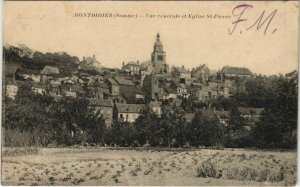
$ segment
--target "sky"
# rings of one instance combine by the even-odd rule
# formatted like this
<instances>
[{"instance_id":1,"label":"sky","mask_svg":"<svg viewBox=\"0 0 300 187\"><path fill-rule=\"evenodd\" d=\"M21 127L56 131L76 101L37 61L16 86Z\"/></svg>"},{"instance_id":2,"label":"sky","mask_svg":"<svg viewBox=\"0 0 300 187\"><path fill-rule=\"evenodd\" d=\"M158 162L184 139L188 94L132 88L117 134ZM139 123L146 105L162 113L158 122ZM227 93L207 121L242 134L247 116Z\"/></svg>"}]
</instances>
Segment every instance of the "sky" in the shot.
<instances>
[{"instance_id":1,"label":"sky","mask_svg":"<svg viewBox=\"0 0 300 187\"><path fill-rule=\"evenodd\" d=\"M205 63L210 69L219 70L225 65L249 68L254 73L267 75L290 72L298 68L298 2L248 2L253 7L246 10L242 17L248 20L239 24L232 35L228 34L228 29L233 29L234 23L238 17L232 14L233 8L244 3L224 1L202 2L191 1L187 2L180 1L138 2L91 1L87 2L83 1L64 2L60 1L43 1L39 2L27 1L23 2L11 1L4 1L4 45L26 44L29 48L44 52L57 52L64 51L73 56L79 57L96 55L97 60L105 67L121 67L123 61L127 62L133 60L145 61L150 59L157 33L159 32L166 53L167 63L171 66L184 66L191 69ZM273 10L277 10L269 26L266 34L264 34L265 24L259 29L253 28L246 31L245 29L254 24L264 10L266 18ZM75 13L104 13L137 15L137 18L111 18L89 17L74 17ZM152 15L199 15L204 16L204 18L193 19L189 18L150 18L145 14ZM216 18L207 18L208 15L217 15ZM234 13L240 13L242 9L237 9ZM218 16L228 16L222 19Z\"/></svg>"}]
</instances>

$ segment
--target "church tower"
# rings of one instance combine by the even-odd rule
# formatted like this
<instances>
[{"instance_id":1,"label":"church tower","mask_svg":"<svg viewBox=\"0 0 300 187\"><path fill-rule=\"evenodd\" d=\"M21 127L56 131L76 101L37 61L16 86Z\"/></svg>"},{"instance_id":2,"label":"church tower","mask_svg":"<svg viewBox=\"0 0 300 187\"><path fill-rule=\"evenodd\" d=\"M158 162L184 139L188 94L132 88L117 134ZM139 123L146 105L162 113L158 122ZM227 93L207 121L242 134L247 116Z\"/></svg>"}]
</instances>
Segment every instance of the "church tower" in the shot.
<instances>
[{"instance_id":1,"label":"church tower","mask_svg":"<svg viewBox=\"0 0 300 187\"><path fill-rule=\"evenodd\" d=\"M160 40L160 34L158 33L156 38L156 42L155 42L153 51L151 55L151 61L154 68L154 72L157 74L161 74L168 73L168 65L166 63L166 53L163 49L163 46L161 41Z\"/></svg>"}]
</instances>

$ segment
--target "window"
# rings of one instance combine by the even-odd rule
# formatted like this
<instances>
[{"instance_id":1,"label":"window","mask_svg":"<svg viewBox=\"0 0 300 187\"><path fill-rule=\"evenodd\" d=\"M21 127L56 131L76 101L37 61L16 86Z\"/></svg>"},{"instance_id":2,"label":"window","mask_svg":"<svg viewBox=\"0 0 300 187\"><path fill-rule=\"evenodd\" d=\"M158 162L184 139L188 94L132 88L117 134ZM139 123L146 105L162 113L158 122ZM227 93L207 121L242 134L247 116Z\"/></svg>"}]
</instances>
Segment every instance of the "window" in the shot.
<instances>
[{"instance_id":1,"label":"window","mask_svg":"<svg viewBox=\"0 0 300 187\"><path fill-rule=\"evenodd\" d=\"M157 58L157 59L162 61L163 60L163 56L162 55L158 55Z\"/></svg>"}]
</instances>

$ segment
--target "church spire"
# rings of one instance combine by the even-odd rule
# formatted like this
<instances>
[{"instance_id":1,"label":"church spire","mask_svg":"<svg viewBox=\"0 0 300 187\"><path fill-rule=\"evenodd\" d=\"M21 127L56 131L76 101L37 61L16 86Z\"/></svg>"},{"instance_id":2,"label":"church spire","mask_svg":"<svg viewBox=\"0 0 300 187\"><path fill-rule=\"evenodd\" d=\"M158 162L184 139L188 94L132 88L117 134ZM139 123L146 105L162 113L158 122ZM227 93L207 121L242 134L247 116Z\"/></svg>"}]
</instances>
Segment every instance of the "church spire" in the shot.
<instances>
[{"instance_id":1,"label":"church spire","mask_svg":"<svg viewBox=\"0 0 300 187\"><path fill-rule=\"evenodd\" d=\"M157 33L156 41L154 45L154 50L152 51L156 51L165 52L163 50L163 46L161 41L160 40L160 35L161 34Z\"/></svg>"}]
</instances>

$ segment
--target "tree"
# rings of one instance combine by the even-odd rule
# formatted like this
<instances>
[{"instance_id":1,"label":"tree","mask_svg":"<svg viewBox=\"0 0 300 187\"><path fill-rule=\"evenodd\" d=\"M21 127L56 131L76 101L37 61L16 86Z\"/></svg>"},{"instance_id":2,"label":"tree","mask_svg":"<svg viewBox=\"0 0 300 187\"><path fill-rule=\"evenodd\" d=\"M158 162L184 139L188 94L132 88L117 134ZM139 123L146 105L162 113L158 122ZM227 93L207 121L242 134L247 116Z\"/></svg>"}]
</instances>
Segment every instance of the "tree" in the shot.
<instances>
[{"instance_id":1,"label":"tree","mask_svg":"<svg viewBox=\"0 0 300 187\"><path fill-rule=\"evenodd\" d=\"M284 148L286 149L295 148L297 143L294 135L297 129L297 106L298 95L297 91L298 87L296 80L289 80L282 77L281 78L272 80L276 83L276 88L274 92L274 97L270 98L266 106L265 111L262 117L260 122L258 122L253 130L253 135L257 141L257 146L263 148L269 147L278 148Z\"/></svg>"},{"instance_id":2,"label":"tree","mask_svg":"<svg viewBox=\"0 0 300 187\"><path fill-rule=\"evenodd\" d=\"M141 145L144 145L148 140L150 144L154 146L159 144L159 140L156 136L155 133L157 129L158 119L158 117L152 110L148 105L142 112L141 114L136 120L134 124L137 134L137 139Z\"/></svg>"},{"instance_id":3,"label":"tree","mask_svg":"<svg viewBox=\"0 0 300 187\"><path fill-rule=\"evenodd\" d=\"M136 131L135 130L134 125L128 122L124 122L114 121L114 122L111 127L111 133L112 139L111 143L113 143L120 146L130 146L134 144L135 139L136 135Z\"/></svg>"},{"instance_id":4,"label":"tree","mask_svg":"<svg viewBox=\"0 0 300 187\"><path fill-rule=\"evenodd\" d=\"M171 148L172 145L171 144L172 140L175 140L178 145L181 146L185 143L185 132L186 126L185 121L182 115L174 112L168 112L164 111L158 123L158 127L155 133L156 134L167 143L168 148Z\"/></svg>"},{"instance_id":5,"label":"tree","mask_svg":"<svg viewBox=\"0 0 300 187\"><path fill-rule=\"evenodd\" d=\"M15 146L25 145L29 146L36 145L46 145L51 142L52 137L51 118L50 118L47 110L49 106L49 104L54 101L50 97L43 95L38 94L34 94L31 90L31 84L23 84L20 88L16 96L15 100L5 100L4 111L4 122L3 126L5 131L5 144L10 145L17 145ZM19 134L13 138L12 134Z\"/></svg>"},{"instance_id":6,"label":"tree","mask_svg":"<svg viewBox=\"0 0 300 187\"><path fill-rule=\"evenodd\" d=\"M246 129L245 128L246 124L246 120L245 118L241 116L241 114L237 108L233 108L229 113L229 116L228 125L226 129L227 141L227 146L239 146L241 137L245 136Z\"/></svg>"},{"instance_id":7,"label":"tree","mask_svg":"<svg viewBox=\"0 0 300 187\"><path fill-rule=\"evenodd\" d=\"M95 110L95 108L90 106L88 100L83 98L76 98L66 97L61 100L57 103L51 105L50 111L53 121L52 120L53 128L58 136L56 139L60 139L64 136L65 143L70 144L75 143L79 143L83 141L91 142L95 143L99 143L103 142L103 139L105 131L105 122L102 115L100 115L100 112ZM80 133L75 133L79 131ZM69 137L66 139L65 137Z\"/></svg>"},{"instance_id":8,"label":"tree","mask_svg":"<svg viewBox=\"0 0 300 187\"><path fill-rule=\"evenodd\" d=\"M202 112L197 112L194 117L190 124L187 125L187 138L189 142L192 146L200 146L198 145L207 146L212 146L221 144L222 140L222 131L221 127L220 127L217 119L213 116L208 117L203 115Z\"/></svg>"}]
</instances>

